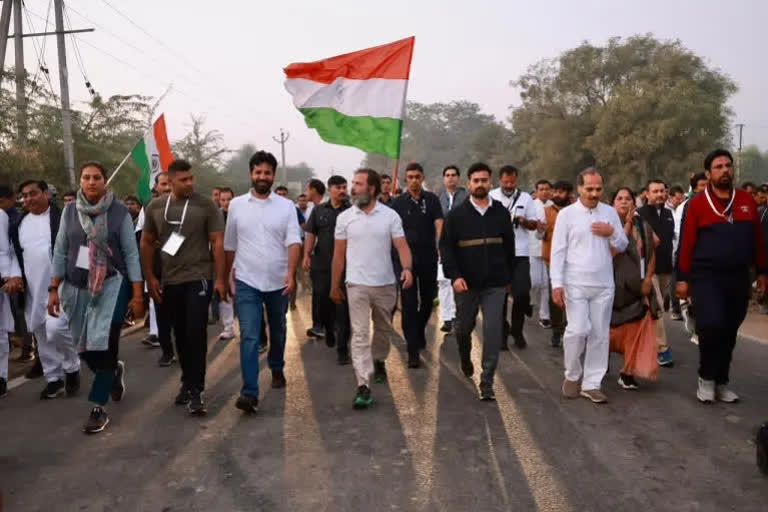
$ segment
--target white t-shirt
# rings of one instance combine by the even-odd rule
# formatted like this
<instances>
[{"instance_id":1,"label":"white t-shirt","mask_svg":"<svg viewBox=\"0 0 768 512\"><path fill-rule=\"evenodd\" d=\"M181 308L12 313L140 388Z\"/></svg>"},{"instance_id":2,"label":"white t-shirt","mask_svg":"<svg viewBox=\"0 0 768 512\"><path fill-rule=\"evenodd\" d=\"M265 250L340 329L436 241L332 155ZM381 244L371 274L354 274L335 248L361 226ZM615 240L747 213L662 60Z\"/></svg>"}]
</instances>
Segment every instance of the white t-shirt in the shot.
<instances>
[{"instance_id":1,"label":"white t-shirt","mask_svg":"<svg viewBox=\"0 0 768 512\"><path fill-rule=\"evenodd\" d=\"M528 232L529 234L529 253L531 257L536 257L541 258L542 254L542 240L538 237L542 235L536 230L532 230ZM546 222L545 208L553 204L550 200L545 203L538 199L533 200L535 214L534 217L538 222Z\"/></svg>"},{"instance_id":2,"label":"white t-shirt","mask_svg":"<svg viewBox=\"0 0 768 512\"><path fill-rule=\"evenodd\" d=\"M235 198L230 202L224 238L224 250L235 252L234 268L237 279L262 292L276 291L285 287L284 281L288 267L288 247L295 244L301 244L300 232L295 205L289 200L272 193L265 199L259 199L250 192Z\"/></svg>"},{"instance_id":3,"label":"white t-shirt","mask_svg":"<svg viewBox=\"0 0 768 512\"><path fill-rule=\"evenodd\" d=\"M533 220L537 218L532 197L527 193L518 189L508 198L499 187L490 192L490 197L495 200L501 203L510 213L511 218L514 224L515 218L523 216L526 220ZM530 255L529 248L529 236L530 231L519 225L514 228L515 240L515 256L520 257L526 257ZM539 248L539 255L541 251Z\"/></svg>"},{"instance_id":4,"label":"white t-shirt","mask_svg":"<svg viewBox=\"0 0 768 512\"><path fill-rule=\"evenodd\" d=\"M393 268L391 251L393 238L405 238L401 217L392 209L377 202L372 211L367 214L357 206L353 206L340 214L336 220L335 239L347 241L346 256L346 283L370 286L383 286L397 283Z\"/></svg>"}]
</instances>

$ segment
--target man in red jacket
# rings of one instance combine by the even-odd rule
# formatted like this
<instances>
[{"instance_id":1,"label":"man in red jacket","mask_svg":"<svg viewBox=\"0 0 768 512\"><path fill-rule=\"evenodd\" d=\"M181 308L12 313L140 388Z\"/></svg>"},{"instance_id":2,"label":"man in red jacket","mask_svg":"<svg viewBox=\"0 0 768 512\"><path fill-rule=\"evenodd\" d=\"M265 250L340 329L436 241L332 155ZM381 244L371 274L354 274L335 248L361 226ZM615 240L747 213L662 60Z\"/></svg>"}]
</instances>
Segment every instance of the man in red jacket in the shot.
<instances>
[{"instance_id":1,"label":"man in red jacket","mask_svg":"<svg viewBox=\"0 0 768 512\"><path fill-rule=\"evenodd\" d=\"M733 188L733 158L727 150L718 149L707 155L704 165L709 183L705 190L690 200L682 221L680 253L678 261L676 294L682 300L691 295L696 305L700 358L697 398L704 404L716 400L730 403L738 400L738 395L727 388L730 363L739 328L746 315L751 291L750 269L754 265L758 275L757 281L759 293L764 296L768 282L768 267L756 202L750 193Z\"/></svg>"}]
</instances>

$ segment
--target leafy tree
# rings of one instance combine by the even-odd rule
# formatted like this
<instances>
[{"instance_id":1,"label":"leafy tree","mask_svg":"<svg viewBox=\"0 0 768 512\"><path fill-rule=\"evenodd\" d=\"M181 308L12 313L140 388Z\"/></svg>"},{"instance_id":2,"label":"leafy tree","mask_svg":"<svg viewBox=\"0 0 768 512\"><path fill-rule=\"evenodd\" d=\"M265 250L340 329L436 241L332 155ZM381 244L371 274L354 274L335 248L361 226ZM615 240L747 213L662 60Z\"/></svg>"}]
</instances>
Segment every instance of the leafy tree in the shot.
<instances>
[{"instance_id":1,"label":"leafy tree","mask_svg":"<svg viewBox=\"0 0 768 512\"><path fill-rule=\"evenodd\" d=\"M740 177L741 182L751 181L757 184L768 183L768 151L762 154L756 145L751 145L744 148L742 154L742 169Z\"/></svg>"},{"instance_id":2,"label":"leafy tree","mask_svg":"<svg viewBox=\"0 0 768 512\"><path fill-rule=\"evenodd\" d=\"M700 168L704 155L714 147L729 144L729 120L732 114L726 103L737 88L730 79L683 46L679 41L660 41L649 35L626 38L611 38L605 46L596 46L586 42L554 59L542 61L532 66L513 85L519 88L522 105L512 109L510 120L515 133L521 140L522 155L530 172L538 176L571 179L580 169L596 163L606 174L609 185L641 186L651 177L660 177L672 182L684 181L691 170Z\"/></svg>"}]
</instances>

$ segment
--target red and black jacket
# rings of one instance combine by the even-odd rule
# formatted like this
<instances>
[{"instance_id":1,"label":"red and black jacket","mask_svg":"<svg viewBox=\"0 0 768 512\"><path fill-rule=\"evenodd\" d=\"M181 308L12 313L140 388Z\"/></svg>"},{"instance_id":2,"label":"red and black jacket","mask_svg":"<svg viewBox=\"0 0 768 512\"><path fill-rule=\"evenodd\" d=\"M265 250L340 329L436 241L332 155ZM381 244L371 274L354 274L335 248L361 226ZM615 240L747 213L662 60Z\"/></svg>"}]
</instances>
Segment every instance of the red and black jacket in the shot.
<instances>
[{"instance_id":1,"label":"red and black jacket","mask_svg":"<svg viewBox=\"0 0 768 512\"><path fill-rule=\"evenodd\" d=\"M686 206L682 222L679 255L677 262L677 280L685 282L702 277L730 272L747 272L753 264L759 274L768 274L768 265L766 261L766 251L755 199L747 192L737 189L730 209L726 211L729 200L724 201L716 197L710 188L711 205L706 193L700 193L691 199Z\"/></svg>"}]
</instances>

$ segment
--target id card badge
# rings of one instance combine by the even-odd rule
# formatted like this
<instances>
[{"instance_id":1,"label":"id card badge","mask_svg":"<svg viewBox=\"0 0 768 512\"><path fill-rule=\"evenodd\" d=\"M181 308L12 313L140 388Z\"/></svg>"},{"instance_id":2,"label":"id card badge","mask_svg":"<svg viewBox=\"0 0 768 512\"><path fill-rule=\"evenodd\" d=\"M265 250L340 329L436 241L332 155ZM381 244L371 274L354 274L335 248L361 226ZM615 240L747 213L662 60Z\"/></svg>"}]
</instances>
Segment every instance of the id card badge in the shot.
<instances>
[{"instance_id":1,"label":"id card badge","mask_svg":"<svg viewBox=\"0 0 768 512\"><path fill-rule=\"evenodd\" d=\"M175 256L178 251L185 240L184 236L176 232L172 232L170 236L162 248L162 251L170 255L171 256Z\"/></svg>"},{"instance_id":2,"label":"id card badge","mask_svg":"<svg viewBox=\"0 0 768 512\"><path fill-rule=\"evenodd\" d=\"M80 246L76 262L76 267L82 269L89 270L89 250L87 246Z\"/></svg>"}]
</instances>

